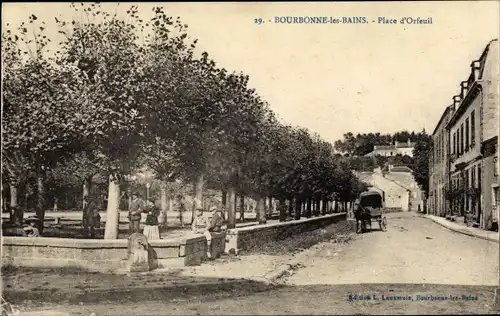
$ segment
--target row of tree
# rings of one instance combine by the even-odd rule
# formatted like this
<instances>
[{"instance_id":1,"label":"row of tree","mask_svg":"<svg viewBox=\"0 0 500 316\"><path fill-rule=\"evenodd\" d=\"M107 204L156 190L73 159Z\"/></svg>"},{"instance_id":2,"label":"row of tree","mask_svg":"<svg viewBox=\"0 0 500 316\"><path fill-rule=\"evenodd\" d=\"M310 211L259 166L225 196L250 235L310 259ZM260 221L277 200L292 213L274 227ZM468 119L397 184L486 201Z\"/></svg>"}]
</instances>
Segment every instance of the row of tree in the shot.
<instances>
[{"instance_id":1,"label":"row of tree","mask_svg":"<svg viewBox=\"0 0 500 316\"><path fill-rule=\"evenodd\" d=\"M65 174L82 185L84 196L91 191L93 180L98 176L107 182L107 216L105 239L117 238L119 200L130 177L145 166L153 172L155 178L162 182L162 200L167 196L168 184L178 180L193 183L195 207L200 207L205 187L227 192L230 227L235 225L234 202L236 194L251 197L257 201L259 220L264 223L263 199L274 196L284 207L284 200L293 201L297 211L303 201L308 201L308 217L312 202L327 201L338 198L344 201L352 200L364 187L352 173L349 163L333 155L333 146L305 129L282 124L267 104L248 84L249 77L241 73L231 73L220 67L204 52L199 58L195 56L196 40L190 40L186 25L166 14L162 7L153 8L153 18L145 20L139 17L138 7L132 5L124 19L103 11L98 4L80 5L71 4L72 8L82 19L67 21L54 17L63 39L55 52L47 50L52 39L48 34L46 23L33 15L16 30L6 29L2 35L2 51L4 70L4 91L2 165L3 178L8 179L11 208L16 209L18 191L31 178L35 177L36 205L37 216L44 219L49 179L64 178ZM21 211L14 217L19 222L23 216Z\"/></svg>"}]
</instances>

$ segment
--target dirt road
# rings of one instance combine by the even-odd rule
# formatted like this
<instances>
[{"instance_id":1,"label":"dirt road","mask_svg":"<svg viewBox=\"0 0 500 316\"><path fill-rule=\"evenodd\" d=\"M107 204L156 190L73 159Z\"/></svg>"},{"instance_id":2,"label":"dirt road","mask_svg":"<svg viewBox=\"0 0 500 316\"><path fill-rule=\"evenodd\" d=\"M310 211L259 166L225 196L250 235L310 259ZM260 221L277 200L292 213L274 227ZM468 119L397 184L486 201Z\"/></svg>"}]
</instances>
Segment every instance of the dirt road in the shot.
<instances>
[{"instance_id":1,"label":"dirt road","mask_svg":"<svg viewBox=\"0 0 500 316\"><path fill-rule=\"evenodd\" d=\"M492 286L499 285L499 244L455 233L413 213L406 212L402 213L388 214L388 232L374 231L359 235L354 242L344 247L339 247L335 244L325 243L308 251L304 261L305 268L299 270L290 280L290 284L299 285L322 284L397 283L413 283L471 285L487 285ZM378 229L378 224L374 223L373 227Z\"/></svg>"},{"instance_id":2,"label":"dirt road","mask_svg":"<svg viewBox=\"0 0 500 316\"><path fill-rule=\"evenodd\" d=\"M494 313L493 303L494 289L498 286L499 248L497 243L477 239L452 232L431 221L412 213L389 213L388 232L375 231L357 236L348 243L323 242L294 255L262 255L257 263L255 255L224 263L217 269L213 266L206 268L201 267L185 272L199 277L205 272L208 277L223 276L244 277L248 279L263 280L263 271L274 265L282 264L285 259L295 262L300 268L290 276L283 278L280 286L257 285L243 282L228 290L204 291L195 295L168 298L166 294L156 293L132 297L127 294L111 299L105 295L99 303L50 304L38 307L33 310L49 309L69 312L74 315L89 315L92 311L99 315L167 315L290 314L432 314ZM245 259L251 259L246 267Z\"/></svg>"}]
</instances>

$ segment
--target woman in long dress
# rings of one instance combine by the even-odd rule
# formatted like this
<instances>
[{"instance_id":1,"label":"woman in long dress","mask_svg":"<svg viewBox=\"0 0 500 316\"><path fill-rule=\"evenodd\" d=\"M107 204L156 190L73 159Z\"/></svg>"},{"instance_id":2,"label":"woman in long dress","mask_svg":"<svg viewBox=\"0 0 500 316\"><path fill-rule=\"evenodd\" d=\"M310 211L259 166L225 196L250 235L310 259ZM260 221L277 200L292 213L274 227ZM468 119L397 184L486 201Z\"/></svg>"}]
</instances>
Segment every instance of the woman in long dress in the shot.
<instances>
[{"instance_id":1,"label":"woman in long dress","mask_svg":"<svg viewBox=\"0 0 500 316\"><path fill-rule=\"evenodd\" d=\"M160 212L158 208L155 204L153 199L151 198L148 202L146 210L147 214L146 221L143 233L146 237L148 241L153 240L160 240L159 227L158 216Z\"/></svg>"}]
</instances>

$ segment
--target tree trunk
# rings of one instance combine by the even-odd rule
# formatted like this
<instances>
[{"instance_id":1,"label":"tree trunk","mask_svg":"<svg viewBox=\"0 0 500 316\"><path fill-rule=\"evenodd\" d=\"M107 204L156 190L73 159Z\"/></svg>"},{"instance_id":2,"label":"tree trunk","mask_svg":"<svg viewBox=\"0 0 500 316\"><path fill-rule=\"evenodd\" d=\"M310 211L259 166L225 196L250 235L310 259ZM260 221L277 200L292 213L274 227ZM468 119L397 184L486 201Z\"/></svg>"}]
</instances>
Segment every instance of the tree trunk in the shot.
<instances>
[{"instance_id":1,"label":"tree trunk","mask_svg":"<svg viewBox=\"0 0 500 316\"><path fill-rule=\"evenodd\" d=\"M167 210L169 199L167 195L167 187L166 183L162 182L161 185L160 191L161 209L162 214L163 212L164 218L164 222L162 223L160 223L166 227L167 219Z\"/></svg>"},{"instance_id":2,"label":"tree trunk","mask_svg":"<svg viewBox=\"0 0 500 316\"><path fill-rule=\"evenodd\" d=\"M162 183L161 186L160 193L161 207L161 211L165 214L166 214L168 205L167 188L165 183Z\"/></svg>"},{"instance_id":3,"label":"tree trunk","mask_svg":"<svg viewBox=\"0 0 500 316\"><path fill-rule=\"evenodd\" d=\"M295 220L299 220L301 217L301 212L303 203L302 202L299 198L296 198L295 201L295 214L294 218Z\"/></svg>"},{"instance_id":4,"label":"tree trunk","mask_svg":"<svg viewBox=\"0 0 500 316\"><path fill-rule=\"evenodd\" d=\"M256 206L257 219L259 224L265 224L266 222L265 202L265 198L258 197L257 201Z\"/></svg>"},{"instance_id":5,"label":"tree trunk","mask_svg":"<svg viewBox=\"0 0 500 316\"><path fill-rule=\"evenodd\" d=\"M328 203L327 199L323 199L322 202L321 209L322 215L326 215L328 211Z\"/></svg>"},{"instance_id":6,"label":"tree trunk","mask_svg":"<svg viewBox=\"0 0 500 316\"><path fill-rule=\"evenodd\" d=\"M288 214L291 218L292 217L294 216L293 211L294 207L293 209L293 199L289 199L288 210Z\"/></svg>"},{"instance_id":7,"label":"tree trunk","mask_svg":"<svg viewBox=\"0 0 500 316\"><path fill-rule=\"evenodd\" d=\"M24 213L23 215L18 205L18 188L16 183L11 182L10 184L9 182L10 196L10 223L16 225L21 225L23 222Z\"/></svg>"},{"instance_id":8,"label":"tree trunk","mask_svg":"<svg viewBox=\"0 0 500 316\"><path fill-rule=\"evenodd\" d=\"M194 211L197 209L202 207L203 192L204 180L204 175L202 174L200 174L197 179L195 183L194 202L193 204L194 208L193 212Z\"/></svg>"},{"instance_id":9,"label":"tree trunk","mask_svg":"<svg viewBox=\"0 0 500 316\"><path fill-rule=\"evenodd\" d=\"M280 198L278 202L279 217L279 221L282 222L286 221L287 214L286 211L285 199L284 198Z\"/></svg>"},{"instance_id":10,"label":"tree trunk","mask_svg":"<svg viewBox=\"0 0 500 316\"><path fill-rule=\"evenodd\" d=\"M243 194L240 194L240 221L243 222L245 217L244 215L245 211L245 207L244 196Z\"/></svg>"},{"instance_id":11,"label":"tree trunk","mask_svg":"<svg viewBox=\"0 0 500 316\"><path fill-rule=\"evenodd\" d=\"M36 214L40 221L39 230L40 236L43 232L44 224L45 209L44 188L44 180L43 171L41 171L37 178L37 197Z\"/></svg>"},{"instance_id":12,"label":"tree trunk","mask_svg":"<svg viewBox=\"0 0 500 316\"><path fill-rule=\"evenodd\" d=\"M268 197L269 213L269 214L268 218L272 218L274 209L273 208L273 199L272 197Z\"/></svg>"},{"instance_id":13,"label":"tree trunk","mask_svg":"<svg viewBox=\"0 0 500 316\"><path fill-rule=\"evenodd\" d=\"M269 213L268 208L268 201L266 197L265 196L262 200L262 205L263 211L267 218L268 211Z\"/></svg>"},{"instance_id":14,"label":"tree trunk","mask_svg":"<svg viewBox=\"0 0 500 316\"><path fill-rule=\"evenodd\" d=\"M104 239L118 239L119 209L119 202L120 192L119 179L114 175L109 175L108 198L106 215L107 219L106 219Z\"/></svg>"},{"instance_id":15,"label":"tree trunk","mask_svg":"<svg viewBox=\"0 0 500 316\"><path fill-rule=\"evenodd\" d=\"M234 216L235 220L234 220L236 224L236 215L238 211L238 202L237 204L238 198L236 192L233 194L235 195L234 200Z\"/></svg>"},{"instance_id":16,"label":"tree trunk","mask_svg":"<svg viewBox=\"0 0 500 316\"><path fill-rule=\"evenodd\" d=\"M315 216L319 216L320 214L321 207L320 204L320 200L319 198L315 200Z\"/></svg>"},{"instance_id":17,"label":"tree trunk","mask_svg":"<svg viewBox=\"0 0 500 316\"><path fill-rule=\"evenodd\" d=\"M194 196L192 210L191 215L192 213L191 220L191 224L193 223L196 211L202 208L203 192L204 182L205 184L204 178L204 174L200 173L202 174L199 174L195 182L194 187Z\"/></svg>"},{"instance_id":18,"label":"tree trunk","mask_svg":"<svg viewBox=\"0 0 500 316\"><path fill-rule=\"evenodd\" d=\"M83 182L83 188L82 205L82 210L85 206L83 200L87 197L89 197L91 189L91 183L92 177L86 177Z\"/></svg>"},{"instance_id":19,"label":"tree trunk","mask_svg":"<svg viewBox=\"0 0 500 316\"><path fill-rule=\"evenodd\" d=\"M235 215L236 197L235 190L232 186L228 188L228 219L227 228L229 229L237 227L236 226Z\"/></svg>"},{"instance_id":20,"label":"tree trunk","mask_svg":"<svg viewBox=\"0 0 500 316\"><path fill-rule=\"evenodd\" d=\"M312 215L312 199L310 198L307 199L306 212L306 218L310 218Z\"/></svg>"},{"instance_id":21,"label":"tree trunk","mask_svg":"<svg viewBox=\"0 0 500 316\"><path fill-rule=\"evenodd\" d=\"M227 206L227 191L225 190L222 191L221 204L221 210L222 216L224 220L228 217L226 216Z\"/></svg>"}]
</instances>

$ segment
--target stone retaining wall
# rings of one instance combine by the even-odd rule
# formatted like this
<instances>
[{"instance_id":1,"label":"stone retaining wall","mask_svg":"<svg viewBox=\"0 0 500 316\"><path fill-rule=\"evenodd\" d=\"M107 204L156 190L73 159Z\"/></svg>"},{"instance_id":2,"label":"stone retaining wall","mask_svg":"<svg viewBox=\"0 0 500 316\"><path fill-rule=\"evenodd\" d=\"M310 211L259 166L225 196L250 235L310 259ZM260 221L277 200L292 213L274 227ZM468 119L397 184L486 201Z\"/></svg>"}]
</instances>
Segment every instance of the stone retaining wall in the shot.
<instances>
[{"instance_id":1,"label":"stone retaining wall","mask_svg":"<svg viewBox=\"0 0 500 316\"><path fill-rule=\"evenodd\" d=\"M64 238L16 237L3 236L2 241L2 264L30 267L76 267L91 271L110 272L124 271L127 267L128 241L124 239L112 240L68 239ZM237 253L241 250L265 243L284 239L303 232L321 228L333 223L346 219L346 213L339 213L310 218L270 224L248 226L230 230L220 233L212 233L211 258L217 258L224 253ZM207 241L205 235L192 235L181 239L166 239L150 241L150 256L162 267L200 265L207 257Z\"/></svg>"},{"instance_id":2,"label":"stone retaining wall","mask_svg":"<svg viewBox=\"0 0 500 316\"><path fill-rule=\"evenodd\" d=\"M339 221L346 220L346 213L340 213L336 214L330 214L307 219L293 220L288 222L284 222L269 224L258 225L246 227L231 229L226 232L226 236L225 253L231 253L238 254L239 251L251 248L257 245L285 239L294 235L324 227Z\"/></svg>"},{"instance_id":3,"label":"stone retaining wall","mask_svg":"<svg viewBox=\"0 0 500 316\"><path fill-rule=\"evenodd\" d=\"M127 266L128 246L128 241L124 239L112 240L99 240L52 238L12 237L2 237L2 265L9 264L17 266L34 267L76 267L91 271L112 272L124 270ZM161 265L164 260L175 260L183 265L199 264L206 256L206 238L202 235L181 239L163 239L149 242L154 257Z\"/></svg>"}]
</instances>

